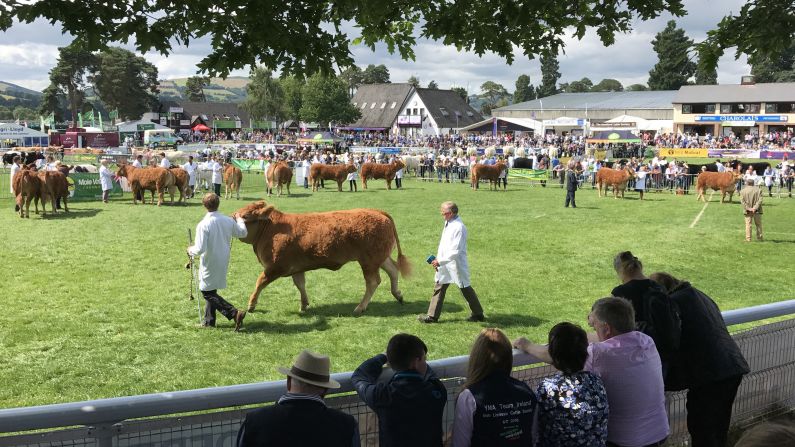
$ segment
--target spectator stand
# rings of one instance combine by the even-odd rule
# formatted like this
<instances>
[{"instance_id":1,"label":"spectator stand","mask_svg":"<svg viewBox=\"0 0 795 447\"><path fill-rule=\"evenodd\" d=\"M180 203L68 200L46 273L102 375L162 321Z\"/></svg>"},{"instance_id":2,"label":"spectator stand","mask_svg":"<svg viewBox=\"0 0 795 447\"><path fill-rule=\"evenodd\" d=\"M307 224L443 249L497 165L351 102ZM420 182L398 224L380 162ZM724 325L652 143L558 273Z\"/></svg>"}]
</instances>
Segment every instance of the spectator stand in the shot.
<instances>
[{"instance_id":1,"label":"spectator stand","mask_svg":"<svg viewBox=\"0 0 795 447\"><path fill-rule=\"evenodd\" d=\"M275 402L286 390L285 381L268 382L41 406L0 410L0 433L16 433L9 436L0 437L0 446L94 446L98 447L155 446L234 446L239 425L250 407ZM792 410L795 403L795 299L747 308L723 312L725 323L731 326L785 316L783 320L760 325L752 329L738 331L733 333L752 370L743 380L734 404L733 426L742 426ZM351 372L331 375L342 384L339 394L327 397L326 404L354 415L359 423L362 445L371 446L378 444L377 419L352 391L350 379ZM454 417L455 403L467 366L467 355L429 362L449 389L444 421L446 433L450 433ZM667 394L667 403L671 432L667 445L685 445L688 441L685 411L685 391ZM548 365L540 366L535 358L514 351L514 376L529 383L533 389L543 377L555 374L554 368Z\"/></svg>"}]
</instances>

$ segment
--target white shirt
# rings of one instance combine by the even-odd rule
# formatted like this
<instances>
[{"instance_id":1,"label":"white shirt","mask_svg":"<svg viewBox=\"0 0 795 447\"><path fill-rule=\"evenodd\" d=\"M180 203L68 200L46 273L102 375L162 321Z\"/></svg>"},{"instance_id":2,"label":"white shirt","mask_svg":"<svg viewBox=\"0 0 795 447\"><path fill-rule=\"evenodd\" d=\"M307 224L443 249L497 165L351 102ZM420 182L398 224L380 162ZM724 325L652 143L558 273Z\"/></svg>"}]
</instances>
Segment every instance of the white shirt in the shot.
<instances>
[{"instance_id":1,"label":"white shirt","mask_svg":"<svg viewBox=\"0 0 795 447\"><path fill-rule=\"evenodd\" d=\"M189 163L182 164L182 168L188 173L189 177L189 185L193 186L196 182L196 175L197 165L195 162Z\"/></svg>"},{"instance_id":2,"label":"white shirt","mask_svg":"<svg viewBox=\"0 0 795 447\"><path fill-rule=\"evenodd\" d=\"M467 230L460 218L457 216L446 223L441 237L436 256L439 266L434 279L441 284L446 284L455 283L458 287L463 288L470 286L470 274L468 265L466 244L467 238Z\"/></svg>"},{"instance_id":3,"label":"white shirt","mask_svg":"<svg viewBox=\"0 0 795 447\"><path fill-rule=\"evenodd\" d=\"M170 161L166 158L164 157L161 161L159 166L167 169L171 167L171 165Z\"/></svg>"},{"instance_id":4,"label":"white shirt","mask_svg":"<svg viewBox=\"0 0 795 447\"><path fill-rule=\"evenodd\" d=\"M99 173L102 191L111 190L113 189L112 174L110 170L105 166L101 165L99 169Z\"/></svg>"},{"instance_id":5,"label":"white shirt","mask_svg":"<svg viewBox=\"0 0 795 447\"><path fill-rule=\"evenodd\" d=\"M223 289L227 287L226 278L228 269L231 247L231 237L244 238L247 234L247 229L241 217L237 221L217 211L207 213L203 219L197 225L194 245L188 248L188 253L193 256L200 255L199 284L200 290L205 291Z\"/></svg>"},{"instance_id":6,"label":"white shirt","mask_svg":"<svg viewBox=\"0 0 795 447\"><path fill-rule=\"evenodd\" d=\"M208 169L212 171L212 175L211 180L213 184L223 184L223 176L222 178L223 169L222 165L216 161L212 161L208 163Z\"/></svg>"},{"instance_id":7,"label":"white shirt","mask_svg":"<svg viewBox=\"0 0 795 447\"><path fill-rule=\"evenodd\" d=\"M132 164L132 166L138 168L142 168L142 164L139 159L135 159Z\"/></svg>"},{"instance_id":8,"label":"white shirt","mask_svg":"<svg viewBox=\"0 0 795 447\"><path fill-rule=\"evenodd\" d=\"M45 171L56 171L58 170L56 164L54 163L47 163L45 167Z\"/></svg>"},{"instance_id":9,"label":"white shirt","mask_svg":"<svg viewBox=\"0 0 795 447\"><path fill-rule=\"evenodd\" d=\"M635 173L636 177L635 189L642 190L646 189L645 188L646 180L648 173L647 171L639 171Z\"/></svg>"},{"instance_id":10,"label":"white shirt","mask_svg":"<svg viewBox=\"0 0 795 447\"><path fill-rule=\"evenodd\" d=\"M12 163L11 167L10 176L10 191L12 195L14 192L13 187L13 183L15 174L21 170L21 166L15 163Z\"/></svg>"}]
</instances>

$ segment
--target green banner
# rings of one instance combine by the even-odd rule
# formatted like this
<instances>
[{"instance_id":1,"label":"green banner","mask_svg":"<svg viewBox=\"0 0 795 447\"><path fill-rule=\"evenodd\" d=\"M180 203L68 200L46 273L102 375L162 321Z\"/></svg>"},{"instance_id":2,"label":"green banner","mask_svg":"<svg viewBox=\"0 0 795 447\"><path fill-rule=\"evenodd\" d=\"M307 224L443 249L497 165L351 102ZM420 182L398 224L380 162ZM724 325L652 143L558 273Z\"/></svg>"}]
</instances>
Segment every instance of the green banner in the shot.
<instances>
[{"instance_id":1,"label":"green banner","mask_svg":"<svg viewBox=\"0 0 795 447\"><path fill-rule=\"evenodd\" d=\"M87 173L70 173L66 180L69 182L70 201L81 201L100 200L102 197L102 191L100 178L99 174ZM110 193L110 197L122 197L122 189L118 183L114 181L113 188Z\"/></svg>"},{"instance_id":2,"label":"green banner","mask_svg":"<svg viewBox=\"0 0 795 447\"><path fill-rule=\"evenodd\" d=\"M549 180L549 175L548 170L544 169L543 170L535 169L509 169L509 178L517 178L529 180Z\"/></svg>"},{"instance_id":3,"label":"green banner","mask_svg":"<svg viewBox=\"0 0 795 447\"><path fill-rule=\"evenodd\" d=\"M232 164L239 168L243 171L249 172L253 169L254 170L260 170L260 164L259 160L240 159L232 159Z\"/></svg>"},{"instance_id":4,"label":"green banner","mask_svg":"<svg viewBox=\"0 0 795 447\"><path fill-rule=\"evenodd\" d=\"M147 124L137 124L137 126L136 126L138 131L151 130L155 129L155 124L153 123L149 123Z\"/></svg>"}]
</instances>

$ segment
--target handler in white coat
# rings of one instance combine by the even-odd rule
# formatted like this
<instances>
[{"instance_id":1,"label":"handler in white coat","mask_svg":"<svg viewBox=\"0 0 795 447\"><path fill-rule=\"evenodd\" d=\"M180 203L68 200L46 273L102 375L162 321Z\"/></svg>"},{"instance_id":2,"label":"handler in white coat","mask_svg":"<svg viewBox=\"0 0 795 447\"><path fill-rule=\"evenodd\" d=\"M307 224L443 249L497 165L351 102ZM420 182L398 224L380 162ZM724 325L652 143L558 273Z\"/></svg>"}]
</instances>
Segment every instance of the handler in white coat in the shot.
<instances>
[{"instance_id":1,"label":"handler in white coat","mask_svg":"<svg viewBox=\"0 0 795 447\"><path fill-rule=\"evenodd\" d=\"M187 172L189 176L188 183L189 188L188 197L191 198L193 197L195 192L198 164L194 161L194 157L192 155L188 157L188 162L182 165L182 169L183 169Z\"/></svg>"},{"instance_id":2,"label":"handler in white coat","mask_svg":"<svg viewBox=\"0 0 795 447\"><path fill-rule=\"evenodd\" d=\"M208 164L208 169L212 172L211 177L211 181L213 185L213 190L216 195L220 196L221 191L221 187L223 180L223 167L214 156Z\"/></svg>"},{"instance_id":3,"label":"handler in white coat","mask_svg":"<svg viewBox=\"0 0 795 447\"><path fill-rule=\"evenodd\" d=\"M103 159L100 163L99 173L102 192L102 201L108 204L109 194L113 187L112 172L108 168L108 160Z\"/></svg>"},{"instance_id":4,"label":"handler in white coat","mask_svg":"<svg viewBox=\"0 0 795 447\"><path fill-rule=\"evenodd\" d=\"M425 323L436 323L440 317L447 288L451 283L455 283L460 289L471 310L471 314L467 321L485 321L484 313L476 293L470 282L470 275L467 257L467 230L458 214L458 208L456 204L450 201L442 203L440 211L445 221L445 225L438 248L436 258L429 263L436 269L434 290L427 314L418 316L419 321Z\"/></svg>"},{"instance_id":5,"label":"handler in white coat","mask_svg":"<svg viewBox=\"0 0 795 447\"><path fill-rule=\"evenodd\" d=\"M217 290L226 288L227 284L226 278L228 270L231 248L231 237L242 238L247 236L247 228L242 218L237 216L233 219L217 211L220 203L220 197L213 193L209 193L204 196L202 203L208 212L196 227L196 236L194 244L187 249L189 257L200 255L199 282L200 289L206 302L205 316L203 326L208 327L214 327L216 322L216 310L230 320L235 320L235 331L239 331L246 312L238 310L231 304L218 295Z\"/></svg>"}]
</instances>

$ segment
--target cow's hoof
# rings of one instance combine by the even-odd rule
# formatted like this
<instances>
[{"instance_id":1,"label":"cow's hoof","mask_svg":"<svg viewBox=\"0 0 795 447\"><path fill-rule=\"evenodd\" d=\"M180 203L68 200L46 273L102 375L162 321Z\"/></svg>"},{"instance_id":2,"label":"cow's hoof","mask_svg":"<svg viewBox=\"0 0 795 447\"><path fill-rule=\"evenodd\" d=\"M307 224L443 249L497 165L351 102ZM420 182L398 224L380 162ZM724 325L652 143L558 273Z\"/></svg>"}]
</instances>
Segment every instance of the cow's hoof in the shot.
<instances>
[{"instance_id":1,"label":"cow's hoof","mask_svg":"<svg viewBox=\"0 0 795 447\"><path fill-rule=\"evenodd\" d=\"M401 305L404 304L404 299L402 293L398 292L396 296L395 294L395 298Z\"/></svg>"},{"instance_id":2,"label":"cow's hoof","mask_svg":"<svg viewBox=\"0 0 795 447\"><path fill-rule=\"evenodd\" d=\"M255 312L255 306L250 306L247 308L247 312L249 313L251 313Z\"/></svg>"},{"instance_id":3,"label":"cow's hoof","mask_svg":"<svg viewBox=\"0 0 795 447\"><path fill-rule=\"evenodd\" d=\"M299 312L302 313L306 312L311 307L308 305L304 306L301 306Z\"/></svg>"},{"instance_id":4,"label":"cow's hoof","mask_svg":"<svg viewBox=\"0 0 795 447\"><path fill-rule=\"evenodd\" d=\"M360 316L364 313L364 309L361 308L357 306L354 310L354 312L353 312L355 316Z\"/></svg>"}]
</instances>

